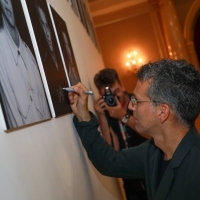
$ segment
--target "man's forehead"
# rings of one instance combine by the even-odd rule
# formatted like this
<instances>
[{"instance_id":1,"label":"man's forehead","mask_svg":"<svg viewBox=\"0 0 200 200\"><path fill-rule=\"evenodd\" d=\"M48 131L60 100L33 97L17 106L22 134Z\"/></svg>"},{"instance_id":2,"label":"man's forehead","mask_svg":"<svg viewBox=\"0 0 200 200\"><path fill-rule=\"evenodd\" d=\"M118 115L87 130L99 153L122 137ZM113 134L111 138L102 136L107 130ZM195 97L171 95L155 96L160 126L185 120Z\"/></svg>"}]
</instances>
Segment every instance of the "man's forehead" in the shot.
<instances>
[{"instance_id":1,"label":"man's forehead","mask_svg":"<svg viewBox=\"0 0 200 200\"><path fill-rule=\"evenodd\" d=\"M135 88L133 92L134 95L137 95L144 94L142 95L146 94L147 91L150 85L150 82L146 80L147 81L142 81L138 80L136 84Z\"/></svg>"},{"instance_id":2,"label":"man's forehead","mask_svg":"<svg viewBox=\"0 0 200 200\"><path fill-rule=\"evenodd\" d=\"M114 83L110 84L110 86L111 88L121 86L121 84L116 80Z\"/></svg>"}]
</instances>

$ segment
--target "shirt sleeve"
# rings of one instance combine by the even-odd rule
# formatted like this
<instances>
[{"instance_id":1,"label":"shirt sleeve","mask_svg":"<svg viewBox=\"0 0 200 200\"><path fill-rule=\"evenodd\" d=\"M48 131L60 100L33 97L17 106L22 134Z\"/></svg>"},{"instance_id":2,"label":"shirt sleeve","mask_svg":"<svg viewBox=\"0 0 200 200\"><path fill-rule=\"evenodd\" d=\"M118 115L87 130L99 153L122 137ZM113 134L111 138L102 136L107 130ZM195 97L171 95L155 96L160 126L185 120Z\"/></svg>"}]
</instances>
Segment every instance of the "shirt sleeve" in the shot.
<instances>
[{"instance_id":1,"label":"shirt sleeve","mask_svg":"<svg viewBox=\"0 0 200 200\"><path fill-rule=\"evenodd\" d=\"M96 117L93 113L89 113L91 114L91 120L88 122L78 122L78 121L75 115L73 121L79 135L83 145L87 153L89 158L98 171L104 175L108 176L126 178L144 178L144 166L145 148L146 144L143 144L136 147L131 148L121 151L116 151L101 137L100 133L97 129L99 124Z\"/></svg>"}]
</instances>

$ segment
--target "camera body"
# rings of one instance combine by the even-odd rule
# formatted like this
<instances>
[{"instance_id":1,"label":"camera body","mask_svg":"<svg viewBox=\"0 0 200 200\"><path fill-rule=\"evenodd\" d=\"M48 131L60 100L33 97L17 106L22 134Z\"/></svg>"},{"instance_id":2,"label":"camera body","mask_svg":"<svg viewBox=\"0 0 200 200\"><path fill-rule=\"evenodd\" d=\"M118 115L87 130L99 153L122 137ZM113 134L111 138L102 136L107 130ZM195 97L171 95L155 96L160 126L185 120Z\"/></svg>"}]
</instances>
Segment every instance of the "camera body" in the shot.
<instances>
[{"instance_id":1,"label":"camera body","mask_svg":"<svg viewBox=\"0 0 200 200\"><path fill-rule=\"evenodd\" d=\"M116 106L117 105L116 102L115 97L112 93L109 87L105 87L105 94L101 97L104 98L106 103L107 103L108 106Z\"/></svg>"}]
</instances>

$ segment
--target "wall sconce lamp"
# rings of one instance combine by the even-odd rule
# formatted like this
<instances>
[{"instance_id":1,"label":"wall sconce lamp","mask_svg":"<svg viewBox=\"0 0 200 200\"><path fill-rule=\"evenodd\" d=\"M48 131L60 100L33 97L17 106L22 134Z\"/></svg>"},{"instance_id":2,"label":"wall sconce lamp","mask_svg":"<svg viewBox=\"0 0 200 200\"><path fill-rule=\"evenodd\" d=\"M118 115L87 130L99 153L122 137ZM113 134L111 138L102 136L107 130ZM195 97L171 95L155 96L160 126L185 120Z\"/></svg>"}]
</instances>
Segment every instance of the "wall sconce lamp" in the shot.
<instances>
[{"instance_id":1,"label":"wall sconce lamp","mask_svg":"<svg viewBox=\"0 0 200 200\"><path fill-rule=\"evenodd\" d=\"M127 54L128 62L127 60L126 65L128 69L128 70L133 71L131 72L136 73L139 69L143 61L144 60L140 57L138 55L137 51L132 51Z\"/></svg>"}]
</instances>

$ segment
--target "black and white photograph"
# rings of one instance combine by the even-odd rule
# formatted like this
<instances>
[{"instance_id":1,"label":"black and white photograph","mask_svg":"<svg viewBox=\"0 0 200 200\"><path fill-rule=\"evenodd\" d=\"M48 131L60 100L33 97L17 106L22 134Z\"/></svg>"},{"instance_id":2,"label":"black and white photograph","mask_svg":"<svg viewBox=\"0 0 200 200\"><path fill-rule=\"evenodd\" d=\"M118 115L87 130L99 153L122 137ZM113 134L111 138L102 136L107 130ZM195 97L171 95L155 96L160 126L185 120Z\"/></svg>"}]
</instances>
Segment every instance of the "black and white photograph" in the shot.
<instances>
[{"instance_id":1,"label":"black and white photograph","mask_svg":"<svg viewBox=\"0 0 200 200\"><path fill-rule=\"evenodd\" d=\"M88 34L93 42L97 48L98 49L99 49L97 40L96 33L95 33L91 17L90 18L89 12L84 2L82 0L80 4L82 8L83 16L84 20L85 18L86 27L85 27L88 33Z\"/></svg>"},{"instance_id":2,"label":"black and white photograph","mask_svg":"<svg viewBox=\"0 0 200 200\"><path fill-rule=\"evenodd\" d=\"M84 12L85 12L84 8L85 9L83 1L81 0L78 1L76 0L78 7L80 15L80 19L83 25L87 32L88 32L87 28L87 24Z\"/></svg>"},{"instance_id":3,"label":"black and white photograph","mask_svg":"<svg viewBox=\"0 0 200 200\"><path fill-rule=\"evenodd\" d=\"M83 26L86 30L88 34L98 50L99 51L100 51L98 43L96 34L94 29L92 20L89 14L88 8L87 7L85 3L85 1L81 0L68 0L69 3L77 16L80 20Z\"/></svg>"},{"instance_id":4,"label":"black and white photograph","mask_svg":"<svg viewBox=\"0 0 200 200\"><path fill-rule=\"evenodd\" d=\"M81 20L81 16L79 10L78 5L76 0L69 0L70 6L71 4L72 9L78 18Z\"/></svg>"},{"instance_id":5,"label":"black and white photograph","mask_svg":"<svg viewBox=\"0 0 200 200\"><path fill-rule=\"evenodd\" d=\"M78 17L84 28L86 28L86 20L84 16L83 5L83 4L82 0L68 0L69 4L71 5L72 9L76 15Z\"/></svg>"},{"instance_id":6,"label":"black and white photograph","mask_svg":"<svg viewBox=\"0 0 200 200\"><path fill-rule=\"evenodd\" d=\"M46 0L33 0L31 1L26 1L26 3L30 17L31 22L40 54L49 89L56 117L66 114L71 113L71 110L67 93L62 89L69 86L67 79L66 71L64 66L62 60L55 34L54 32L52 23Z\"/></svg>"},{"instance_id":7,"label":"black and white photograph","mask_svg":"<svg viewBox=\"0 0 200 200\"><path fill-rule=\"evenodd\" d=\"M50 119L51 115L43 83L36 59L30 35L20 0L0 0L0 95L1 105L3 112L7 129L11 129Z\"/></svg>"},{"instance_id":8,"label":"black and white photograph","mask_svg":"<svg viewBox=\"0 0 200 200\"><path fill-rule=\"evenodd\" d=\"M78 70L75 59L71 43L68 32L67 27L65 22L59 15L52 7L53 6L49 6L53 17L53 23L54 21L56 31L61 49L61 52L63 56L69 79L70 83L70 85L74 85L79 82L81 82Z\"/></svg>"}]
</instances>

